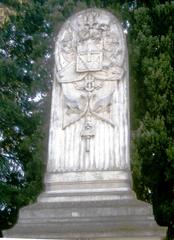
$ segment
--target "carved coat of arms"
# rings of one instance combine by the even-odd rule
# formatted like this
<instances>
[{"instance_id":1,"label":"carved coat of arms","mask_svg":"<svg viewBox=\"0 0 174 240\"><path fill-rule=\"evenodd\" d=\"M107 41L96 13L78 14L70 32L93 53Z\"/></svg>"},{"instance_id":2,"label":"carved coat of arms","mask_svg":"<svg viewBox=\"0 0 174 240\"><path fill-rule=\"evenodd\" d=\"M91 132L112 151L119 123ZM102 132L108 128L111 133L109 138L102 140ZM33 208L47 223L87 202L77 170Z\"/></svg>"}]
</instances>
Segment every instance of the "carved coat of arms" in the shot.
<instances>
[{"instance_id":1,"label":"carved coat of arms","mask_svg":"<svg viewBox=\"0 0 174 240\"><path fill-rule=\"evenodd\" d=\"M77 24L69 22L63 32L59 34L60 38L57 42L56 63L57 68L56 72L58 80L62 87L63 97L63 117L62 128L64 129L83 118L84 122L81 133L81 137L86 139L87 142L86 151L89 151L89 143L90 138L95 137L95 131L97 118L115 127L115 124L112 115L112 98L115 88L116 81L120 81L122 79L124 72L123 66L124 51L124 47L119 39L119 33L116 24L112 23L111 19L108 18L102 19L98 13L93 11L84 16L79 16Z\"/></svg>"}]
</instances>

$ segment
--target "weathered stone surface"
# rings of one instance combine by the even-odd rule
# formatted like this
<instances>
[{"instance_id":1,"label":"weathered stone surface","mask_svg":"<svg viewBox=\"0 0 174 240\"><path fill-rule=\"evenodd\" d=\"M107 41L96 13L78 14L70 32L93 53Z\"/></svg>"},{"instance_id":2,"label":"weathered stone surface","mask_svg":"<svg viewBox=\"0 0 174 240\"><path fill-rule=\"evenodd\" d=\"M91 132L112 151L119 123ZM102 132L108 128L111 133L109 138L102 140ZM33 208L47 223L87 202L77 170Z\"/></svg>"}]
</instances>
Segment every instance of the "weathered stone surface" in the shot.
<instances>
[{"instance_id":1,"label":"weathered stone surface","mask_svg":"<svg viewBox=\"0 0 174 240\"><path fill-rule=\"evenodd\" d=\"M106 237L108 238L92 238L92 240L159 240L159 238L157 237L132 237L134 238L129 237L123 238L125 237L114 238L110 238ZM33 239L27 238L10 238L10 240L38 240L35 238L31 238ZM60 239L62 240L67 240L66 238L62 238ZM4 240L9 240L9 238L4 238ZM84 240L87 240L87 238L84 238ZM41 240L46 240L44 239L38 239ZM57 239L57 240L61 240L59 239ZM53 239L48 239L51 240Z\"/></svg>"},{"instance_id":2,"label":"weathered stone surface","mask_svg":"<svg viewBox=\"0 0 174 240\"><path fill-rule=\"evenodd\" d=\"M128 70L126 40L121 25L113 15L106 11L95 9L89 9L78 13L70 18L63 26L58 35L55 48L55 76L52 97L52 105L50 129L49 152L47 172L51 174L58 172L104 171L108 170L111 171L120 169L124 170L130 168L129 151L129 119L128 80Z\"/></svg>"},{"instance_id":3,"label":"weathered stone surface","mask_svg":"<svg viewBox=\"0 0 174 240\"><path fill-rule=\"evenodd\" d=\"M129 141L129 100L128 61L125 37L121 25L115 17L108 12L96 9L88 9L73 16L65 23L57 37L55 52L55 75L53 87L49 142L48 164L45 176L45 190L38 198L37 203L21 209L17 225L10 230L4 232L4 236L8 237L60 239L79 239L89 240L110 239L115 240L122 239L149 239L158 240L165 236L166 229L160 227L155 223L151 206L146 203L137 200L135 195L131 188Z\"/></svg>"},{"instance_id":4,"label":"weathered stone surface","mask_svg":"<svg viewBox=\"0 0 174 240\"><path fill-rule=\"evenodd\" d=\"M97 238L114 238L116 239L122 237L155 237L161 240L165 233L165 229L157 226L153 218L151 206L145 203L130 198L129 199L98 201L74 202L63 202L39 203L23 208L20 212L18 224L13 229L8 232L8 237L12 236L15 237L44 238L51 238L56 239L61 238L66 239L71 238L80 239L86 238L90 239Z\"/></svg>"}]
</instances>

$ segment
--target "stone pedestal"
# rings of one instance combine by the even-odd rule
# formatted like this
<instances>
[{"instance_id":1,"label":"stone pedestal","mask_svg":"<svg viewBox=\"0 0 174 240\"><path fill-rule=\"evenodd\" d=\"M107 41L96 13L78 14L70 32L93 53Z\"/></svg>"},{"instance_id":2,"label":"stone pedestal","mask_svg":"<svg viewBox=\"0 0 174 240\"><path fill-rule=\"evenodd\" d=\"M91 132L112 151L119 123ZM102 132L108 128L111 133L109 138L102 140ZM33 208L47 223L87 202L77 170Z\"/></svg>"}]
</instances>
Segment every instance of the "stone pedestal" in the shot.
<instances>
[{"instance_id":1,"label":"stone pedestal","mask_svg":"<svg viewBox=\"0 0 174 240\"><path fill-rule=\"evenodd\" d=\"M146 237L148 238L153 237L160 239L165 236L165 229L157 227L152 214L151 206L139 201L131 199L120 199L122 200L94 201L57 203L58 202L44 203L37 203L22 209L20 213L19 222L13 229L8 231L4 236L11 237L43 238L60 239L87 239L110 238L116 239L123 237L133 237L137 238ZM121 194L119 198L122 198Z\"/></svg>"},{"instance_id":2,"label":"stone pedestal","mask_svg":"<svg viewBox=\"0 0 174 240\"><path fill-rule=\"evenodd\" d=\"M54 201L60 202L93 201L119 200L122 195L122 198L130 198L130 176L129 171L109 171L77 172L63 173L57 174L53 173L51 174L47 174L45 179L46 185L46 191L42 194L40 196L38 200L40 202L56 202Z\"/></svg>"},{"instance_id":3,"label":"stone pedestal","mask_svg":"<svg viewBox=\"0 0 174 240\"><path fill-rule=\"evenodd\" d=\"M25 207L20 210L18 224L10 230L4 232L4 237L32 238L65 239L106 239L125 239L129 238L138 240L142 239L146 240L151 239L158 240L164 238L166 229L160 227L155 223L151 207L149 204L136 200L135 195L131 190L129 172L125 171L108 172L96 172L66 173L58 175L53 174L46 176L46 191L38 197L38 202L32 205Z\"/></svg>"}]
</instances>

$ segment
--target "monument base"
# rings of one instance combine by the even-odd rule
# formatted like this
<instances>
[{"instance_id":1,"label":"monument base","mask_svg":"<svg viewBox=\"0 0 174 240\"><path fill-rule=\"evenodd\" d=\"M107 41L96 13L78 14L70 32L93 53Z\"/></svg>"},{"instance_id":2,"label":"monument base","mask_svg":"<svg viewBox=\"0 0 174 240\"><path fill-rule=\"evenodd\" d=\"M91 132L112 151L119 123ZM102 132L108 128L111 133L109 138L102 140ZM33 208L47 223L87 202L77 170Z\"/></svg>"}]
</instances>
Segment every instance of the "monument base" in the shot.
<instances>
[{"instance_id":1,"label":"monument base","mask_svg":"<svg viewBox=\"0 0 174 240\"><path fill-rule=\"evenodd\" d=\"M91 240L158 240L162 238L154 237L135 237L133 238L129 237L127 238L121 237L119 238L94 238ZM36 239L30 238L32 239L28 238L10 238L10 240L39 240L35 238ZM3 240L9 240L9 238L3 238ZM56 239L59 240L68 240L64 238L65 239L59 238L61 239ZM38 239L41 240L46 240L44 239ZM54 240L52 239L47 239L50 240ZM83 238L84 240L86 239L84 238Z\"/></svg>"},{"instance_id":2,"label":"monument base","mask_svg":"<svg viewBox=\"0 0 174 240\"><path fill-rule=\"evenodd\" d=\"M20 210L18 224L13 228L4 232L4 237L61 239L110 239L114 240L127 238L138 239L162 239L165 235L166 229L157 225L154 220L152 209L150 205L141 201L136 200L135 194L131 190L128 172L123 171L111 172L96 172L78 173L75 178L75 173L63 173L58 175L52 174L46 176L46 191L38 197L38 202L32 205L25 207Z\"/></svg>"}]
</instances>

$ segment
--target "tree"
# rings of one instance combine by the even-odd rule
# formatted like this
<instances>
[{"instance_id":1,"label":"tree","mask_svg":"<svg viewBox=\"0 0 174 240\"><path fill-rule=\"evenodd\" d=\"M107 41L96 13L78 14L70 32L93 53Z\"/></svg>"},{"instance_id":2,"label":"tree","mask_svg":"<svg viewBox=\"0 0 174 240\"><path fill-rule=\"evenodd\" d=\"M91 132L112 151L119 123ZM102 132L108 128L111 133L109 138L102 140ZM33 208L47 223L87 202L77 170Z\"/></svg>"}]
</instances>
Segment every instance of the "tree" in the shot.
<instances>
[{"instance_id":1,"label":"tree","mask_svg":"<svg viewBox=\"0 0 174 240\"><path fill-rule=\"evenodd\" d=\"M29 203L35 199L42 187L43 162L41 160L41 146L42 136L41 132L42 120L42 108L37 106L41 101L37 101L38 93L43 96L47 89L46 78L48 77L44 69L46 62L46 56L42 65L41 58L47 55L48 48L46 43L50 29L48 24L45 19L46 13L42 1L26 1L22 4L18 1L1 1L6 3L5 8L10 9L14 13L8 17L10 19L2 24L0 34L0 125L0 217L0 230L11 226L15 221L19 207Z\"/></svg>"},{"instance_id":2,"label":"tree","mask_svg":"<svg viewBox=\"0 0 174 240\"><path fill-rule=\"evenodd\" d=\"M134 100L136 108L133 115L136 120L134 123L135 134L134 149L133 153L134 161L133 167L135 188L140 199L151 202L153 206L154 213L156 220L159 224L168 226L168 235L169 239L174 239L174 214L173 210L174 204L174 149L173 145L174 139L174 118L173 114L174 108L173 94L174 80L173 64L174 62L173 45L174 35L173 31L174 17L174 4L167 2L164 4L159 4L149 7L143 7L135 9L132 14L130 37L132 49L131 55L132 61L132 74L133 88L136 92Z\"/></svg>"}]
</instances>

